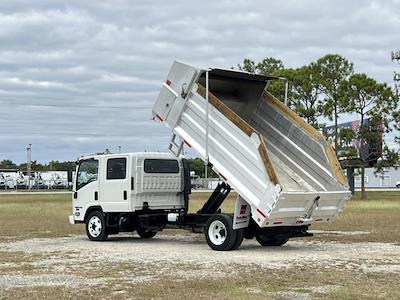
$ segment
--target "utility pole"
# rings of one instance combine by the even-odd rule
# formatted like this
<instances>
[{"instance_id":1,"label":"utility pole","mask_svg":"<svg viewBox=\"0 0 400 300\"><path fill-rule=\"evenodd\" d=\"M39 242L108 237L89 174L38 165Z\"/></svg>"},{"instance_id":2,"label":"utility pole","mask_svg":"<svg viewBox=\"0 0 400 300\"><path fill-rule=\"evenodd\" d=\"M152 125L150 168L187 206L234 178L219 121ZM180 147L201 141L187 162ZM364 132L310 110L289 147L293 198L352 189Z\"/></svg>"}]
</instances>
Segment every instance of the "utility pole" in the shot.
<instances>
[{"instance_id":1,"label":"utility pole","mask_svg":"<svg viewBox=\"0 0 400 300\"><path fill-rule=\"evenodd\" d=\"M396 94L399 95L400 89L400 73L395 71L394 74L393 78L395 86ZM398 51L392 51L391 53L391 57L392 61L396 60L400 65L400 50L396 50Z\"/></svg>"},{"instance_id":2,"label":"utility pole","mask_svg":"<svg viewBox=\"0 0 400 300\"><path fill-rule=\"evenodd\" d=\"M29 144L27 150L27 169L28 185L28 189L30 189L31 170L31 163L32 155L31 157L32 148L32 144Z\"/></svg>"}]
</instances>

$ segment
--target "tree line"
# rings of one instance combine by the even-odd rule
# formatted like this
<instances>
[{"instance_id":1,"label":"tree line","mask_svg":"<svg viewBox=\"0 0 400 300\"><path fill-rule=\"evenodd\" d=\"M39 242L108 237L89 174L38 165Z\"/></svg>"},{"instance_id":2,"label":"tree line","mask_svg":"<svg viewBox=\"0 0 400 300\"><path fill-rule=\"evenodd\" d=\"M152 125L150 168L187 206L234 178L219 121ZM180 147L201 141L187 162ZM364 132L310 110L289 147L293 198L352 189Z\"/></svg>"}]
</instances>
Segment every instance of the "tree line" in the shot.
<instances>
[{"instance_id":1,"label":"tree line","mask_svg":"<svg viewBox=\"0 0 400 300\"><path fill-rule=\"evenodd\" d=\"M377 162L373 165L379 172L382 168L399 164L399 152L384 145L372 155L365 149L370 145L378 144L383 134L400 128L399 98L390 86L385 83L381 83L363 73L355 73L354 64L344 57L336 54L328 54L307 65L296 68L286 68L281 60L269 56L258 63L246 57L237 67L241 70L260 75L271 75L278 78L284 78L288 80L289 86L287 97L287 105L310 124L318 129L323 129L327 125L320 121L326 119L334 122L333 129L334 134L333 143L335 151L340 158L350 158L354 161L358 161L357 165L360 171L362 192L362 198L366 199L364 178L365 166L371 166L371 161ZM268 85L268 90L282 102L285 97L285 80L274 80ZM354 115L358 120L360 125L356 132L351 128L339 129L339 121L344 114ZM400 146L400 136L396 136L396 141Z\"/></svg>"},{"instance_id":2,"label":"tree line","mask_svg":"<svg viewBox=\"0 0 400 300\"><path fill-rule=\"evenodd\" d=\"M76 164L74 161L64 161L62 162L53 160L47 163L41 164L35 160L31 162L31 169L33 172L40 171L62 171L75 170ZM0 161L0 169L17 169L21 171L26 171L27 169L27 164L26 162L18 164L15 163L8 159L5 159Z\"/></svg>"}]
</instances>

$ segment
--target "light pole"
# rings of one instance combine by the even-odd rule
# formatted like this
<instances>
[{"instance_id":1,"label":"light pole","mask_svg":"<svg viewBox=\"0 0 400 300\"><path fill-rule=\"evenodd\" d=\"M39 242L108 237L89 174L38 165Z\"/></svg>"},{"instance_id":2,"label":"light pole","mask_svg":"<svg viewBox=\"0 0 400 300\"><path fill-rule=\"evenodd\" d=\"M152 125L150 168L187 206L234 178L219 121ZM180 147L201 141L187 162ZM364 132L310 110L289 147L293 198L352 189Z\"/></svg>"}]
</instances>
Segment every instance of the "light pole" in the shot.
<instances>
[{"instance_id":1,"label":"light pole","mask_svg":"<svg viewBox=\"0 0 400 300\"><path fill-rule=\"evenodd\" d=\"M27 168L28 184L28 189L30 189L30 185L31 171L31 158L32 144L29 144L27 150Z\"/></svg>"},{"instance_id":2,"label":"light pole","mask_svg":"<svg viewBox=\"0 0 400 300\"><path fill-rule=\"evenodd\" d=\"M393 78L396 92L397 95L399 95L400 85L400 73L395 71L394 74ZM400 65L400 50L397 51L392 51L391 53L391 57L392 61L396 60Z\"/></svg>"}]
</instances>

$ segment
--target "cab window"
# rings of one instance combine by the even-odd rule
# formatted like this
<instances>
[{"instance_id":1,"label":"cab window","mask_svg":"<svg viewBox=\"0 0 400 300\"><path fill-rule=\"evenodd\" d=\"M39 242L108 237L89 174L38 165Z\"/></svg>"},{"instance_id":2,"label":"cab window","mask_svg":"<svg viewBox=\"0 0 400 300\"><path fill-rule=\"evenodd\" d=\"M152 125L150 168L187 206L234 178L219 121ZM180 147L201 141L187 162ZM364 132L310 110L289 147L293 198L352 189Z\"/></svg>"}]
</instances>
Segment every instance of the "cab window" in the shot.
<instances>
[{"instance_id":1,"label":"cab window","mask_svg":"<svg viewBox=\"0 0 400 300\"><path fill-rule=\"evenodd\" d=\"M126 177L126 158L115 158L111 159L108 159L107 164L107 180L121 179L125 179Z\"/></svg>"},{"instance_id":2,"label":"cab window","mask_svg":"<svg viewBox=\"0 0 400 300\"><path fill-rule=\"evenodd\" d=\"M78 190L91 182L96 181L97 181L98 177L98 160L92 159L88 159L90 160L85 160L80 162L78 170L77 179L77 190Z\"/></svg>"},{"instance_id":3,"label":"cab window","mask_svg":"<svg viewBox=\"0 0 400 300\"><path fill-rule=\"evenodd\" d=\"M179 168L178 161L173 159L145 159L144 162L144 172L147 173L179 173Z\"/></svg>"}]
</instances>

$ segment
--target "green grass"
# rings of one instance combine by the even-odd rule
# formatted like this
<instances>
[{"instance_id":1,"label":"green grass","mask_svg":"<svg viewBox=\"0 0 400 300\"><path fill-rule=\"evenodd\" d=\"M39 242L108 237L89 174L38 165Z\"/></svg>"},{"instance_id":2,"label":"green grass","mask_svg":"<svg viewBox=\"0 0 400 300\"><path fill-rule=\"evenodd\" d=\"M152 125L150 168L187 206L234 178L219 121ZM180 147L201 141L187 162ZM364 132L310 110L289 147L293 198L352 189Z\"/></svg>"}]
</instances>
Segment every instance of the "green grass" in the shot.
<instances>
[{"instance_id":1,"label":"green grass","mask_svg":"<svg viewBox=\"0 0 400 300\"><path fill-rule=\"evenodd\" d=\"M56 286L21 288L0 292L0 296L9 299L60 299L71 298L76 299L81 298L86 299L90 298L109 299L289 299L296 299L296 293L318 299L334 299L338 300L345 299L351 300L362 299L383 299L394 300L400 298L400 290L397 277L389 274L365 274L361 273L355 274L351 272L339 270L318 270L311 268L303 268L301 269L286 269L276 270L272 269L254 270L250 272L244 272L239 275L232 275L227 278L187 280L179 281L166 275L165 277L138 284L134 284L127 282L122 278L106 286L96 286L96 288L85 286L78 289L70 289L64 286ZM314 288L331 287L328 291L320 292ZM293 293L292 297L282 297L282 292ZM113 276L119 276L117 272Z\"/></svg>"},{"instance_id":2,"label":"green grass","mask_svg":"<svg viewBox=\"0 0 400 300\"><path fill-rule=\"evenodd\" d=\"M22 195L15 194L11 195L6 194L0 195L0 218L1 222L0 231L0 237L7 238L15 238L22 239L36 237L48 237L63 236L71 234L83 233L83 227L79 225L73 226L68 223L68 217L71 213L71 195L67 194L37 194L32 195L28 194Z\"/></svg>"},{"instance_id":3,"label":"green grass","mask_svg":"<svg viewBox=\"0 0 400 300\"><path fill-rule=\"evenodd\" d=\"M71 194L12 194L0 194L0 238L22 239L36 237L48 237L63 236L71 234L84 234L84 229L82 225L69 225L67 216L71 214ZM310 229L342 231L364 231L370 233L358 235L317 235L313 238L326 240L353 241L400 242L400 197L400 192L368 192L368 200L363 201L359 199L359 194L350 200L343 213L331 223L314 225ZM208 193L195 192L191 195L190 204L190 212L197 212L208 198ZM233 212L236 193L231 193L222 206L222 212Z\"/></svg>"},{"instance_id":4,"label":"green grass","mask_svg":"<svg viewBox=\"0 0 400 300\"><path fill-rule=\"evenodd\" d=\"M330 223L326 224L313 225L311 229L341 231L360 231L369 232L368 234L352 235L316 235L315 238L320 239L338 240L344 242L390 242L399 243L400 241L400 210L400 192L368 192L368 200L360 200L360 196L358 192L353 199L349 201L342 214Z\"/></svg>"}]
</instances>

